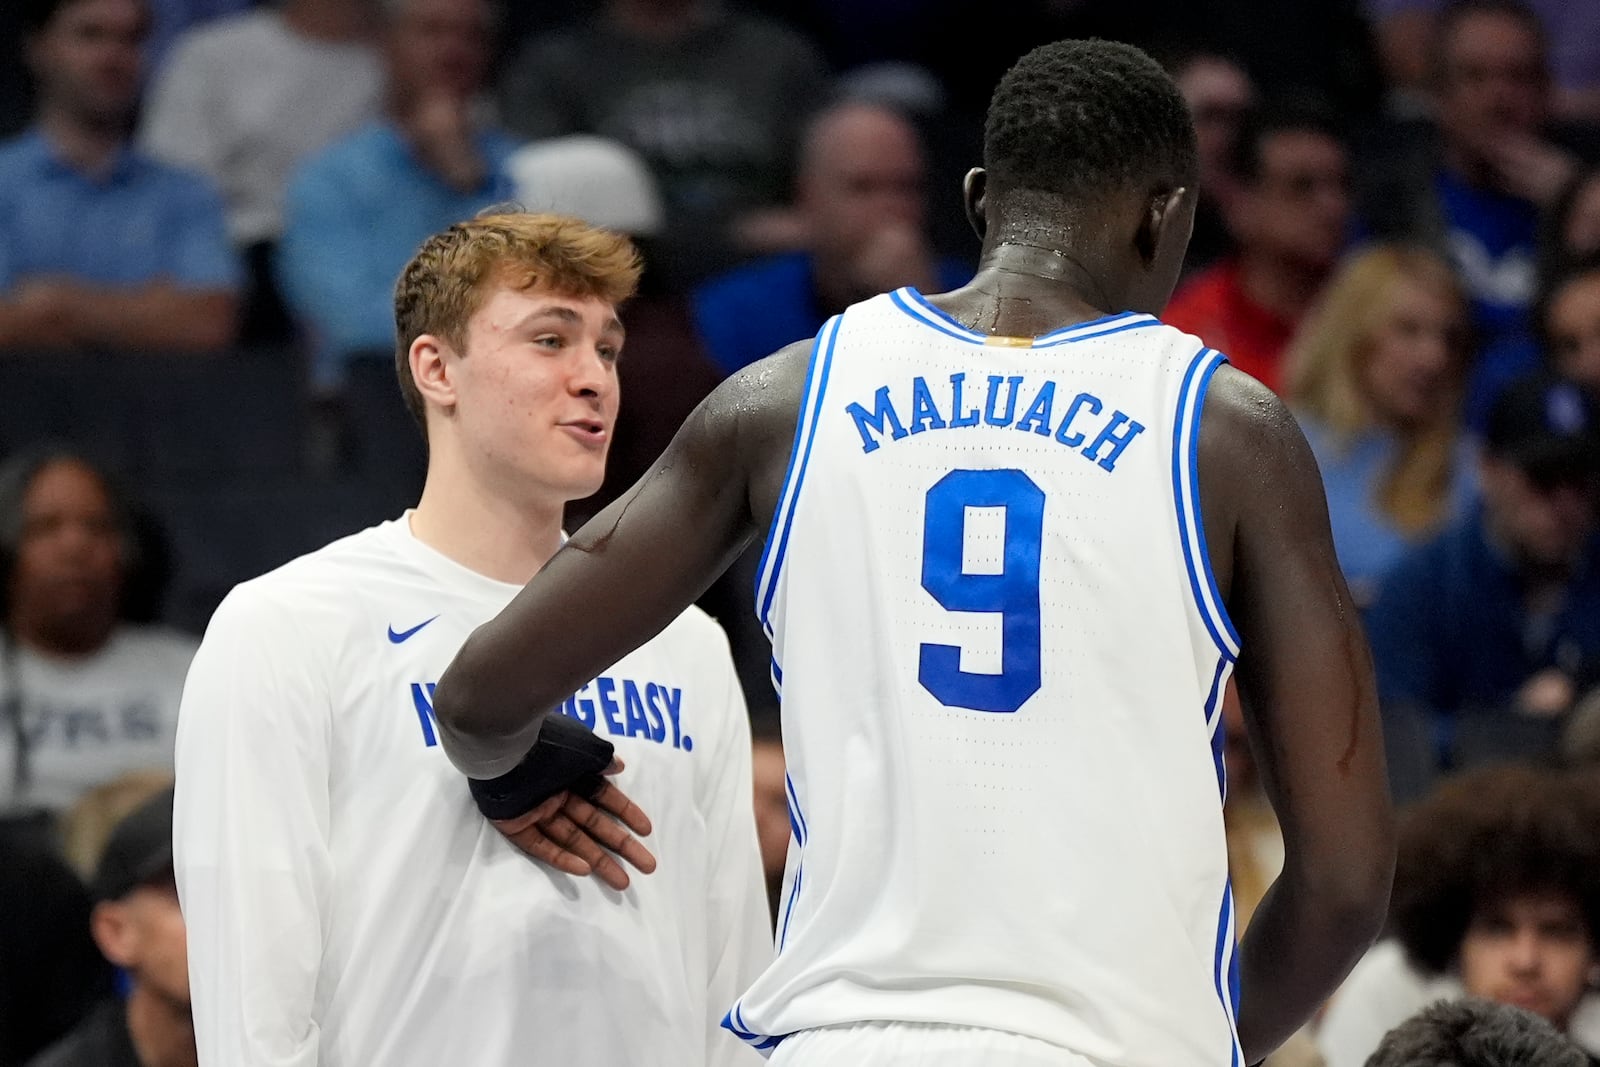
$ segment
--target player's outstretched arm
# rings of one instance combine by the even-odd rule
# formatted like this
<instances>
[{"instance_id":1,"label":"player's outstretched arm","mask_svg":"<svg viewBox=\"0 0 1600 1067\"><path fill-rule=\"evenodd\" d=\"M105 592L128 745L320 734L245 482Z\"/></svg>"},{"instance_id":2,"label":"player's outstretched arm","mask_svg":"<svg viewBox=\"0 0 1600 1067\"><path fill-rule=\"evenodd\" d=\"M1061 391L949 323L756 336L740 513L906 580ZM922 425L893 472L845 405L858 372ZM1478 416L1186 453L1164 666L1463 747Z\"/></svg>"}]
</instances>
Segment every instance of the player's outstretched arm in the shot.
<instances>
[{"instance_id":1,"label":"player's outstretched arm","mask_svg":"<svg viewBox=\"0 0 1600 1067\"><path fill-rule=\"evenodd\" d=\"M691 414L665 453L634 487L580 529L502 613L473 633L438 683L434 705L444 749L457 768L475 778L495 777L511 769L532 746L544 717L560 701L671 623L740 554L769 519L788 458L811 345L805 341L745 369L718 388Z\"/></svg>"},{"instance_id":2,"label":"player's outstretched arm","mask_svg":"<svg viewBox=\"0 0 1600 1067\"><path fill-rule=\"evenodd\" d=\"M1252 747L1285 841L1285 868L1255 914L1239 953L1241 988L1238 1027L1247 1064L1256 1064L1309 1019L1378 935L1385 916L1393 867L1393 819L1386 781L1375 687L1368 649L1332 544L1322 483L1308 445L1279 398L1247 376L1224 366L1213 380L1203 417L1200 441L1200 476L1212 563L1242 643L1237 675Z\"/></svg>"}]
</instances>

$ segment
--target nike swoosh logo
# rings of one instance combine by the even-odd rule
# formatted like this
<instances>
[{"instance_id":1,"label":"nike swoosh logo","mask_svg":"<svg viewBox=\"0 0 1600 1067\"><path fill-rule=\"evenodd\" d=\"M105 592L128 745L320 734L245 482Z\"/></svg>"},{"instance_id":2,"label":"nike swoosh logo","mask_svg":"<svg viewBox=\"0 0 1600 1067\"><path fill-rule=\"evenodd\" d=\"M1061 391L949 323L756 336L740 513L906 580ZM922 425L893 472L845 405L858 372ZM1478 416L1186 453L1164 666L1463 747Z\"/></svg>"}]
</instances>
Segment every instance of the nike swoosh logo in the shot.
<instances>
[{"instance_id":1,"label":"nike swoosh logo","mask_svg":"<svg viewBox=\"0 0 1600 1067\"><path fill-rule=\"evenodd\" d=\"M388 638L390 642L397 645L403 643L439 617L437 615L409 629L397 633L391 625L388 630Z\"/></svg>"}]
</instances>

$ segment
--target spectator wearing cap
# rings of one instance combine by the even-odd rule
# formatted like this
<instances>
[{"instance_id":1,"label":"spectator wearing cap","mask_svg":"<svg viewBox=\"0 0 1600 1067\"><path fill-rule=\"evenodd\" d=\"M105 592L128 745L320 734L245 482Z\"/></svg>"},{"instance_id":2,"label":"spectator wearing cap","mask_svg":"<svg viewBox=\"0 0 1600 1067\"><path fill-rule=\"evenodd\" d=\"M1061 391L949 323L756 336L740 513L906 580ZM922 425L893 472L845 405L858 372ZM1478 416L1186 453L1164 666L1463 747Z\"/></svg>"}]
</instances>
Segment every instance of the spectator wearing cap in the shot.
<instances>
[{"instance_id":1,"label":"spectator wearing cap","mask_svg":"<svg viewBox=\"0 0 1600 1067\"><path fill-rule=\"evenodd\" d=\"M313 349L312 382L320 393L338 393L349 360L369 357L393 360L393 281L425 237L512 195L503 168L516 143L482 118L495 12L487 0L387 0L382 40L387 84L386 115L312 156L292 177L287 195L283 236L277 252L276 275L291 312L310 337Z\"/></svg>"},{"instance_id":2,"label":"spectator wearing cap","mask_svg":"<svg viewBox=\"0 0 1600 1067\"><path fill-rule=\"evenodd\" d=\"M876 104L844 103L818 115L805 137L796 207L807 250L761 260L705 283L692 297L696 324L713 360L725 376L793 342L815 335L828 318L854 303L905 285L935 293L958 287L972 277L971 265L934 254L926 222L926 166L916 129L897 112Z\"/></svg>"},{"instance_id":3,"label":"spectator wearing cap","mask_svg":"<svg viewBox=\"0 0 1600 1067\"><path fill-rule=\"evenodd\" d=\"M91 933L105 958L125 975L126 997L105 1001L64 1038L30 1062L29 1067L194 1067L198 1063L190 1004L186 930L177 895L172 852L173 792L169 787L130 813L115 829L99 861L91 887L95 903L90 919Z\"/></svg>"},{"instance_id":4,"label":"spectator wearing cap","mask_svg":"<svg viewBox=\"0 0 1600 1067\"><path fill-rule=\"evenodd\" d=\"M1387 734L1392 785L1399 799L1419 797L1439 771L1518 756L1541 757L1556 749L1562 720L1578 697L1600 679L1600 537L1596 536L1597 479L1600 475L1600 430L1594 398L1570 380L1541 374L1510 387L1492 411L1478 467L1482 505L1431 542L1405 555L1385 583L1367 620Z\"/></svg>"}]
</instances>

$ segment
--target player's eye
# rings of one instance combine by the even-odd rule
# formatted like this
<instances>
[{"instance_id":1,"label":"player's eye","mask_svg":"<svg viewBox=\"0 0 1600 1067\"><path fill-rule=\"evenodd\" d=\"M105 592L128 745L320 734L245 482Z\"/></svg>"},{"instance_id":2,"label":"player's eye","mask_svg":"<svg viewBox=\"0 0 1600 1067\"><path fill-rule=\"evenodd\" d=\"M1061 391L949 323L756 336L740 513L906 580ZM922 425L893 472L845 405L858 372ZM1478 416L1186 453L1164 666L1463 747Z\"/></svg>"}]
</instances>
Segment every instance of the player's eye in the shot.
<instances>
[{"instance_id":1,"label":"player's eye","mask_svg":"<svg viewBox=\"0 0 1600 1067\"><path fill-rule=\"evenodd\" d=\"M621 350L619 346L601 345L597 347L597 352L601 359L609 363L616 363L620 360Z\"/></svg>"},{"instance_id":2,"label":"player's eye","mask_svg":"<svg viewBox=\"0 0 1600 1067\"><path fill-rule=\"evenodd\" d=\"M564 340L560 335L554 334L539 335L533 339L533 343L537 346L554 349L558 349L564 346Z\"/></svg>"}]
</instances>

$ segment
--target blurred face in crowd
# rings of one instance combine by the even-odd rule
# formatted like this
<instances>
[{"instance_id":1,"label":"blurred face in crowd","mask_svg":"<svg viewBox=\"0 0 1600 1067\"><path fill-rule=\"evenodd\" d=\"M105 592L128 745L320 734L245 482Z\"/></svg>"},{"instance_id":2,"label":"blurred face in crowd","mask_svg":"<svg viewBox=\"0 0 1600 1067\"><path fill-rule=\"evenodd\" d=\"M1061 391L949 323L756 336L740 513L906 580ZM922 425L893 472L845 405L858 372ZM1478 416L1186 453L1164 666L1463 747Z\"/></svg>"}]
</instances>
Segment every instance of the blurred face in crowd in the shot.
<instances>
[{"instance_id":1,"label":"blurred face in crowd","mask_svg":"<svg viewBox=\"0 0 1600 1067\"><path fill-rule=\"evenodd\" d=\"M454 448L478 482L502 499L555 507L592 494L601 486L620 399L617 365L624 334L613 305L594 297L571 297L540 286L525 290L492 282L487 297L468 322L461 353L444 340L425 334L412 345L412 371L420 390L447 413L443 421L429 413L429 447L439 449L440 434L451 434ZM423 350L435 357L419 362Z\"/></svg>"},{"instance_id":2,"label":"blurred face in crowd","mask_svg":"<svg viewBox=\"0 0 1600 1067\"><path fill-rule=\"evenodd\" d=\"M809 137L800 180L800 204L811 229L813 249L821 263L834 265L852 262L864 246L887 229L900 229L920 233L925 221L925 165L917 136L910 123L889 110L867 105L845 106L820 119Z\"/></svg>"},{"instance_id":3,"label":"blurred face in crowd","mask_svg":"<svg viewBox=\"0 0 1600 1067\"><path fill-rule=\"evenodd\" d=\"M1475 915L1463 940L1459 956L1460 975L1467 994L1504 1003L1537 1013L1564 1032L1596 965L1595 952L1577 900L1563 892L1515 896Z\"/></svg>"},{"instance_id":4,"label":"blurred face in crowd","mask_svg":"<svg viewBox=\"0 0 1600 1067\"><path fill-rule=\"evenodd\" d=\"M1600 271L1594 271L1571 279L1557 291L1546 312L1546 328L1551 348L1550 355L1556 368L1561 374L1600 393Z\"/></svg>"},{"instance_id":5,"label":"blurred face in crowd","mask_svg":"<svg viewBox=\"0 0 1600 1067\"><path fill-rule=\"evenodd\" d=\"M1490 528L1496 537L1524 561L1540 567L1563 567L1579 556L1594 528L1595 496L1593 480L1570 476L1552 477L1537 471L1530 472L1505 459L1486 454L1480 460L1480 482Z\"/></svg>"},{"instance_id":6,"label":"blurred face in crowd","mask_svg":"<svg viewBox=\"0 0 1600 1067\"><path fill-rule=\"evenodd\" d=\"M1362 377L1363 393L1386 423L1398 427L1411 427L1431 421L1440 404L1454 401L1450 385L1461 356L1465 325L1464 310L1454 295L1420 279L1401 279L1390 294L1390 305L1369 342Z\"/></svg>"},{"instance_id":7,"label":"blurred face in crowd","mask_svg":"<svg viewBox=\"0 0 1600 1067\"><path fill-rule=\"evenodd\" d=\"M1228 176L1230 154L1237 139L1242 117L1254 101L1253 87L1247 75L1231 62L1215 56L1201 56L1188 63L1177 76L1176 83L1187 104L1196 129L1201 191L1209 195L1230 183Z\"/></svg>"},{"instance_id":8,"label":"blurred face in crowd","mask_svg":"<svg viewBox=\"0 0 1600 1067\"><path fill-rule=\"evenodd\" d=\"M430 93L445 93L458 97L469 97L484 89L491 52L493 14L485 0L396 0L387 35L390 76L404 95L413 98Z\"/></svg>"},{"instance_id":9,"label":"blurred face in crowd","mask_svg":"<svg viewBox=\"0 0 1600 1067\"><path fill-rule=\"evenodd\" d=\"M29 43L28 57L45 103L90 124L120 126L130 120L139 96L142 72L142 48L149 29L149 14L142 0L69 0Z\"/></svg>"},{"instance_id":10,"label":"blurred face in crowd","mask_svg":"<svg viewBox=\"0 0 1600 1067\"><path fill-rule=\"evenodd\" d=\"M1562 248L1570 254L1579 255L1600 251L1600 172L1589 176L1575 195L1569 209L1561 235Z\"/></svg>"},{"instance_id":11,"label":"blurred face in crowd","mask_svg":"<svg viewBox=\"0 0 1600 1067\"><path fill-rule=\"evenodd\" d=\"M1284 130L1268 134L1262 143L1260 165L1255 181L1242 186L1234 214L1234 225L1242 245L1307 267L1331 269L1344 245L1350 210L1347 152L1332 136L1313 130Z\"/></svg>"},{"instance_id":12,"label":"blurred face in crowd","mask_svg":"<svg viewBox=\"0 0 1600 1067\"><path fill-rule=\"evenodd\" d=\"M1508 15L1484 12L1462 18L1441 45L1437 61L1439 85L1439 120L1444 135L1459 150L1477 154L1496 138L1509 134L1533 134L1546 121L1548 79L1543 44L1530 26Z\"/></svg>"},{"instance_id":13,"label":"blurred face in crowd","mask_svg":"<svg viewBox=\"0 0 1600 1067\"><path fill-rule=\"evenodd\" d=\"M127 970L142 987L175 1005L188 1007L191 997L186 958L186 931L175 884L170 878L163 882L137 887L122 898L97 905L92 917L92 931L104 956L114 964Z\"/></svg>"},{"instance_id":14,"label":"blurred face in crowd","mask_svg":"<svg viewBox=\"0 0 1600 1067\"><path fill-rule=\"evenodd\" d=\"M123 577L123 539L107 489L93 470L71 460L49 463L35 476L24 497L19 546L11 584L11 622L18 635L47 650L76 655L91 652L101 645L114 625Z\"/></svg>"}]
</instances>

